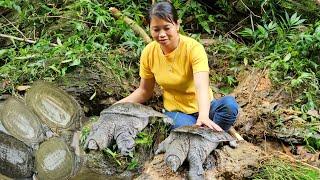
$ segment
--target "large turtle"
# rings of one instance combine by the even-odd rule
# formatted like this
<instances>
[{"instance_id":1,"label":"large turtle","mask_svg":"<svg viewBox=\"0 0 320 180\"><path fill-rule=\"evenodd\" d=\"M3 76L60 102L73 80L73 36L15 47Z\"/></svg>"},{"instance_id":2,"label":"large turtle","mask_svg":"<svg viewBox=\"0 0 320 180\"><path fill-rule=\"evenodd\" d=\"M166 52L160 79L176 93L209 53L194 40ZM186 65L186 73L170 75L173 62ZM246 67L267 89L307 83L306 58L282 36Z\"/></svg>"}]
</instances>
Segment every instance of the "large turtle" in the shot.
<instances>
[{"instance_id":1,"label":"large turtle","mask_svg":"<svg viewBox=\"0 0 320 180\"><path fill-rule=\"evenodd\" d=\"M3 103L0 113L0 119L3 126L5 130L1 130L11 135L29 145L36 145L44 139L43 130L38 117L24 104L23 100L17 99L19 98L10 97Z\"/></svg>"},{"instance_id":2,"label":"large turtle","mask_svg":"<svg viewBox=\"0 0 320 180\"><path fill-rule=\"evenodd\" d=\"M34 167L34 162L32 153L32 149L26 145L21 141L9 135L2 132L0 132L0 174L6 175L6 176L14 178L24 178L31 177L33 173Z\"/></svg>"},{"instance_id":3,"label":"large turtle","mask_svg":"<svg viewBox=\"0 0 320 180\"><path fill-rule=\"evenodd\" d=\"M47 82L38 82L33 85L26 93L26 103L39 117L42 122L51 128L55 132L59 132L65 130L74 130L80 126L80 118L82 114L82 111L80 106L74 98L73 98L64 91L58 88Z\"/></svg>"},{"instance_id":4,"label":"large turtle","mask_svg":"<svg viewBox=\"0 0 320 180\"><path fill-rule=\"evenodd\" d=\"M156 111L149 107L140 104L132 103L118 103L106 109L101 112L99 120L94 124L92 130L88 136L85 144L85 148L97 150L107 148L111 143L113 139L116 141L119 150L122 155L127 155L134 150L134 140L138 132L139 132L147 126L149 122L149 118L154 117L160 117L167 124L172 124L172 120L163 114Z\"/></svg>"},{"instance_id":5,"label":"large turtle","mask_svg":"<svg viewBox=\"0 0 320 180\"><path fill-rule=\"evenodd\" d=\"M76 158L72 150L65 141L64 139L58 137L54 137L42 143L38 149L35 154L35 164L37 173L37 177L39 180L46 179L67 179L72 176L76 169Z\"/></svg>"},{"instance_id":6,"label":"large turtle","mask_svg":"<svg viewBox=\"0 0 320 180\"><path fill-rule=\"evenodd\" d=\"M189 171L188 175L189 179L203 179L204 170L202 166L208 155L215 149L216 149L220 142L229 142L230 145L234 147L236 146L235 140L232 136L225 132L217 132L205 127L191 126L185 126L172 130L170 134L164 141L160 143L156 153L166 152L164 158L167 165L175 172L182 164L186 159L189 161Z\"/></svg>"},{"instance_id":7,"label":"large turtle","mask_svg":"<svg viewBox=\"0 0 320 180\"><path fill-rule=\"evenodd\" d=\"M73 138L71 145L65 138L59 137L53 137L46 141L42 143L38 149L35 154L35 160L36 178L40 180L55 179L75 179L73 180L86 179L131 179L132 175L126 173L121 170L117 169L117 165L112 162L112 159L107 158L104 154L99 151L92 151L87 153L82 150L79 145L79 136L78 131Z\"/></svg>"}]
</instances>

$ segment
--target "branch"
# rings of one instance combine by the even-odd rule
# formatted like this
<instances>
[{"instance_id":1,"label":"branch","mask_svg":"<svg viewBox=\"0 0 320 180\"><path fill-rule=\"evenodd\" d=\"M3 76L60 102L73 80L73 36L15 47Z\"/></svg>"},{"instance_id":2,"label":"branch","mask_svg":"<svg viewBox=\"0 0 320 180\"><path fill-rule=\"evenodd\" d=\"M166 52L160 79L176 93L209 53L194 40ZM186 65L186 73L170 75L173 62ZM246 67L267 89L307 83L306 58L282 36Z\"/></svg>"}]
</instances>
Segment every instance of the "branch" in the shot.
<instances>
[{"instance_id":1,"label":"branch","mask_svg":"<svg viewBox=\"0 0 320 180\"><path fill-rule=\"evenodd\" d=\"M0 37L2 37L16 40L21 41L22 41L34 44L38 42L32 40L26 39L21 38L9 35L4 34L0 34ZM50 43L50 44L50 45L55 47L59 45L52 43Z\"/></svg>"},{"instance_id":2,"label":"branch","mask_svg":"<svg viewBox=\"0 0 320 180\"><path fill-rule=\"evenodd\" d=\"M149 43L152 41L148 34L145 32L143 28L142 28L134 21L121 13L117 8L112 7L108 9L110 10L113 15L114 16L119 19L123 19L132 29L135 33L139 35L143 38L144 42Z\"/></svg>"},{"instance_id":3,"label":"branch","mask_svg":"<svg viewBox=\"0 0 320 180\"><path fill-rule=\"evenodd\" d=\"M24 38L25 40L26 38L22 32L10 21L5 17L6 16L1 15L4 19L18 31Z\"/></svg>"},{"instance_id":4,"label":"branch","mask_svg":"<svg viewBox=\"0 0 320 180\"><path fill-rule=\"evenodd\" d=\"M245 3L241 0L240 1L250 13L251 14L255 16L256 17L261 18L261 17L255 14Z\"/></svg>"},{"instance_id":5,"label":"branch","mask_svg":"<svg viewBox=\"0 0 320 180\"><path fill-rule=\"evenodd\" d=\"M229 129L229 133L237 139L237 140L242 141L244 140L242 136L232 127Z\"/></svg>"}]
</instances>

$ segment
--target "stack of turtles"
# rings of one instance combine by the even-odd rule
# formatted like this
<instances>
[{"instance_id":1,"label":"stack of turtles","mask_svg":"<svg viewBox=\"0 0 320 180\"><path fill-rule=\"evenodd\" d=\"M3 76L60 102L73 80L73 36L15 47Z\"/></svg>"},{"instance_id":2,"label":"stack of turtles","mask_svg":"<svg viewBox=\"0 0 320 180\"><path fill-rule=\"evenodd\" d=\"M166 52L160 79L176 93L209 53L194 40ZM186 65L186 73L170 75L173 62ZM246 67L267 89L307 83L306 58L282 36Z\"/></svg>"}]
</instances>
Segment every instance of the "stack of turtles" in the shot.
<instances>
[{"instance_id":1,"label":"stack of turtles","mask_svg":"<svg viewBox=\"0 0 320 180\"><path fill-rule=\"evenodd\" d=\"M72 134L76 129L80 128L80 117L82 113L80 107L76 101L66 93L60 89L55 87L48 83L36 83L26 94L25 100L21 98L14 97L10 97L4 101L0 107L1 132L0 149L1 153L0 158L1 169L1 174L13 178L27 178L32 176L36 171L38 179L66 179L72 176L76 168L73 162L75 158L69 145L67 138L62 138L61 134Z\"/></svg>"},{"instance_id":2,"label":"stack of turtles","mask_svg":"<svg viewBox=\"0 0 320 180\"><path fill-rule=\"evenodd\" d=\"M81 119L83 115L82 109L75 99L62 90L49 83L42 82L36 83L26 93L25 99L14 97L7 98L4 102L0 102L0 174L13 178L28 178L34 176L38 179L68 179L76 177L87 167L93 167L87 165L92 162L88 157L92 159L97 159L102 153L92 153L90 156L79 148L79 131L81 128ZM111 145L112 138L121 144L124 153L132 150L134 141L131 139L148 124L149 117L159 117L166 119L165 123L172 123L164 115L142 105L129 103L113 105L102 112L100 118L90 133L88 142L100 148L105 148ZM103 137L97 136L112 125L119 119L122 121L121 125L113 126L112 134L104 134L111 137L106 144L102 147L100 143L104 141ZM134 132L133 136L128 139L124 121L129 117L133 120L130 126L130 132ZM95 166L94 168L106 168L102 165L99 167ZM124 137L119 140L115 137ZM106 162L100 162L100 164L106 164ZM92 149L92 146L88 147L85 148Z\"/></svg>"}]
</instances>

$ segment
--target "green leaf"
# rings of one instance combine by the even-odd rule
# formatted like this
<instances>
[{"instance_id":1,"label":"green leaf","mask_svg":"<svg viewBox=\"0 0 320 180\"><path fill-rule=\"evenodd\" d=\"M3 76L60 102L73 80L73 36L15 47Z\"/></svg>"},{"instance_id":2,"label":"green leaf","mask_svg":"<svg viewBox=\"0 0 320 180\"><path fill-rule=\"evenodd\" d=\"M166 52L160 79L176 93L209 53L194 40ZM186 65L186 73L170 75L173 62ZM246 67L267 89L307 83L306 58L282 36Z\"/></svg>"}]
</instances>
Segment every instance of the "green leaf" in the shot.
<instances>
[{"instance_id":1,"label":"green leaf","mask_svg":"<svg viewBox=\"0 0 320 180\"><path fill-rule=\"evenodd\" d=\"M71 64L68 66L76 66L81 64L81 60L80 59L77 59L73 60Z\"/></svg>"},{"instance_id":2,"label":"green leaf","mask_svg":"<svg viewBox=\"0 0 320 180\"><path fill-rule=\"evenodd\" d=\"M0 58L7 54L9 51L8 49L1 49L0 52Z\"/></svg>"},{"instance_id":3,"label":"green leaf","mask_svg":"<svg viewBox=\"0 0 320 180\"><path fill-rule=\"evenodd\" d=\"M290 60L291 56L291 53L288 53L284 58L283 60L286 62L286 61Z\"/></svg>"}]
</instances>

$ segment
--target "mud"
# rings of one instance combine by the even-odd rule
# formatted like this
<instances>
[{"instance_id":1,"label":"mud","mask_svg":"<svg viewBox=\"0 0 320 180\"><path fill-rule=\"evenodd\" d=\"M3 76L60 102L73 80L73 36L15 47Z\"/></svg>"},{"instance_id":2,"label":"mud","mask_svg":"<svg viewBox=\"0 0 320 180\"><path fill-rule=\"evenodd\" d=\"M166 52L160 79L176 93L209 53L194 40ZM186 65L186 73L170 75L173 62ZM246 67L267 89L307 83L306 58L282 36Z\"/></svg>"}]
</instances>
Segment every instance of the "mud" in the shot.
<instances>
[{"instance_id":1,"label":"mud","mask_svg":"<svg viewBox=\"0 0 320 180\"><path fill-rule=\"evenodd\" d=\"M254 68L249 71L244 72L240 74L238 78L239 84L233 93L240 107L239 116L234 126L237 131L248 141L254 143L259 143L272 133L275 122L275 118L272 113L281 109L285 109L287 105L291 102L293 98L281 88L279 90L272 86L271 81L268 76L268 70L259 70Z\"/></svg>"}]
</instances>

